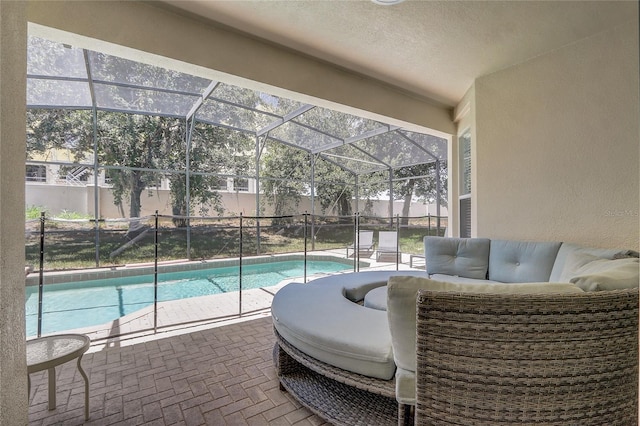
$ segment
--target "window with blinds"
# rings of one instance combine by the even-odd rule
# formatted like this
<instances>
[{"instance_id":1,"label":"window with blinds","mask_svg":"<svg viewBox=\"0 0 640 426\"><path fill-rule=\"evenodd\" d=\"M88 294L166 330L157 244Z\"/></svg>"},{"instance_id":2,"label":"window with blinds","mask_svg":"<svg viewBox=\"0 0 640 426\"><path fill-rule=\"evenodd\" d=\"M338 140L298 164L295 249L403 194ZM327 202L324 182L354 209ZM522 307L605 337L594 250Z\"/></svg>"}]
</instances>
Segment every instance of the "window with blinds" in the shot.
<instances>
[{"instance_id":1,"label":"window with blinds","mask_svg":"<svg viewBox=\"0 0 640 426\"><path fill-rule=\"evenodd\" d=\"M460 221L460 238L471 238L471 185L472 181L471 174L471 132L468 130L459 136L460 168L460 182L459 207Z\"/></svg>"},{"instance_id":2,"label":"window with blinds","mask_svg":"<svg viewBox=\"0 0 640 426\"><path fill-rule=\"evenodd\" d=\"M461 178L460 183L461 181L460 195L467 195L471 194L471 136L470 131L468 131L459 137L459 144L461 156L460 161Z\"/></svg>"},{"instance_id":3,"label":"window with blinds","mask_svg":"<svg viewBox=\"0 0 640 426\"><path fill-rule=\"evenodd\" d=\"M465 198L460 198L460 237L465 238L471 238L471 197Z\"/></svg>"}]
</instances>

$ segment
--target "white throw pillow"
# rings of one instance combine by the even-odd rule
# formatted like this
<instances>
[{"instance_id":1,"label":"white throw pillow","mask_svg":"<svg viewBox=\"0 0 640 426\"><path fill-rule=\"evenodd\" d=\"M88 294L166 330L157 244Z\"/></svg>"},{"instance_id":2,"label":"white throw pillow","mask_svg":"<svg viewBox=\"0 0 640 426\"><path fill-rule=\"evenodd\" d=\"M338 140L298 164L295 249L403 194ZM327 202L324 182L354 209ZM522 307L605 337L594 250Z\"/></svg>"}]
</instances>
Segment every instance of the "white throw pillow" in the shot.
<instances>
[{"instance_id":1,"label":"white throw pillow","mask_svg":"<svg viewBox=\"0 0 640 426\"><path fill-rule=\"evenodd\" d=\"M567 255L564 267L558 279L559 282L570 282L571 279L579 274L578 270L585 265L589 263L603 258L585 252L575 251L576 252L571 252Z\"/></svg>"},{"instance_id":2,"label":"white throw pillow","mask_svg":"<svg viewBox=\"0 0 640 426\"><path fill-rule=\"evenodd\" d=\"M520 293L529 294L552 293L584 293L581 289L569 283L453 283L438 281L420 277L398 276L391 276L388 281L387 298L387 311L395 362L399 368L415 372L416 368L416 302L418 290L423 289L434 291L470 293L502 293L511 294Z\"/></svg>"},{"instance_id":3,"label":"white throw pillow","mask_svg":"<svg viewBox=\"0 0 640 426\"><path fill-rule=\"evenodd\" d=\"M603 291L630 288L635 288L639 286L640 268L639 258L625 258L612 260L604 259L599 259L585 264L576 271L576 275L569 281L585 291Z\"/></svg>"}]
</instances>

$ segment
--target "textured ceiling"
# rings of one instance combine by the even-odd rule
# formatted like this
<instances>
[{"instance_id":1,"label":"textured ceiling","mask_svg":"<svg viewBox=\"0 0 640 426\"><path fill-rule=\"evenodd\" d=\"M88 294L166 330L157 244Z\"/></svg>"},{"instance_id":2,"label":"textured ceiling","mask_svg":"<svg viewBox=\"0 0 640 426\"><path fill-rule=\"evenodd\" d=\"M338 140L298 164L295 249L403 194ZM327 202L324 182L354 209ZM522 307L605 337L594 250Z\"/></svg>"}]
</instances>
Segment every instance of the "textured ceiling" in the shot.
<instances>
[{"instance_id":1,"label":"textured ceiling","mask_svg":"<svg viewBox=\"0 0 640 426\"><path fill-rule=\"evenodd\" d=\"M592 1L511 1L507 2L419 1L408 0L395 6L379 6L367 0L341 1L337 0L277 1L241 1L180 0L165 2L179 9L293 49L353 71L380 80L404 90L449 106L455 106L476 78L524 61L637 18L637 6L634 2Z\"/></svg>"}]
</instances>

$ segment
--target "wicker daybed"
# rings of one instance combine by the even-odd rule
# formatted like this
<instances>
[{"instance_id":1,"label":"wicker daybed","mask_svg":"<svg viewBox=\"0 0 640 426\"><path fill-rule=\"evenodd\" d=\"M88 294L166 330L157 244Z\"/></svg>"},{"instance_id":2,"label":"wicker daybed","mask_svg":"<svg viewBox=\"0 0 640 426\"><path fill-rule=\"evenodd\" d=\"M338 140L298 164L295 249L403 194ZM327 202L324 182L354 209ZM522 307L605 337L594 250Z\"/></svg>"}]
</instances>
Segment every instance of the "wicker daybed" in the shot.
<instances>
[{"instance_id":1,"label":"wicker daybed","mask_svg":"<svg viewBox=\"0 0 640 426\"><path fill-rule=\"evenodd\" d=\"M638 421L638 258L617 260L614 250L584 248L569 244L497 241L466 239L425 239L428 275L414 272L362 272L322 278L307 284L289 284L276 293L272 306L275 335L274 360L281 386L312 411L336 425L468 425L505 425L514 424L547 425L635 425Z\"/></svg>"},{"instance_id":2,"label":"wicker daybed","mask_svg":"<svg viewBox=\"0 0 640 426\"><path fill-rule=\"evenodd\" d=\"M638 288L625 290L558 295L490 295L439 293L421 290L418 297L417 338L417 386L415 424L498 425L529 424L534 425L638 425Z\"/></svg>"},{"instance_id":3,"label":"wicker daybed","mask_svg":"<svg viewBox=\"0 0 640 426\"><path fill-rule=\"evenodd\" d=\"M274 361L280 382L281 389L290 393L303 405L316 414L335 425L360 425L364 426L405 424L404 412L399 412L399 406L395 398L395 381L376 379L344 370L319 361L298 350L292 346L275 331L276 343L274 350Z\"/></svg>"}]
</instances>

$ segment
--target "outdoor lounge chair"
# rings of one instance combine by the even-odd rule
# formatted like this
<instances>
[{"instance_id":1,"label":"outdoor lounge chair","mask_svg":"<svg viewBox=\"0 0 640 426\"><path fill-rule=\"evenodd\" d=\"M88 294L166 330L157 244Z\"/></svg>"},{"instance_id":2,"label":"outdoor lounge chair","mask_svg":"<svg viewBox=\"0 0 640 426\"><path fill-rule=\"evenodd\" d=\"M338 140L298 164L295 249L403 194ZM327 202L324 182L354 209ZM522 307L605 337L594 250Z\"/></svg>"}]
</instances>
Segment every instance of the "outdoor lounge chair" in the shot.
<instances>
[{"instance_id":1,"label":"outdoor lounge chair","mask_svg":"<svg viewBox=\"0 0 640 426\"><path fill-rule=\"evenodd\" d=\"M359 253L365 252L368 254L372 252L373 248L373 231L360 231L358 235L358 249ZM348 259L350 250L354 251L354 255L356 249L352 243L346 249L346 256Z\"/></svg>"},{"instance_id":2,"label":"outdoor lounge chair","mask_svg":"<svg viewBox=\"0 0 640 426\"><path fill-rule=\"evenodd\" d=\"M398 252L398 242L397 238L398 236L397 231L380 231L378 245L376 253L376 260L379 260L380 256L384 254L391 254L395 257Z\"/></svg>"}]
</instances>

